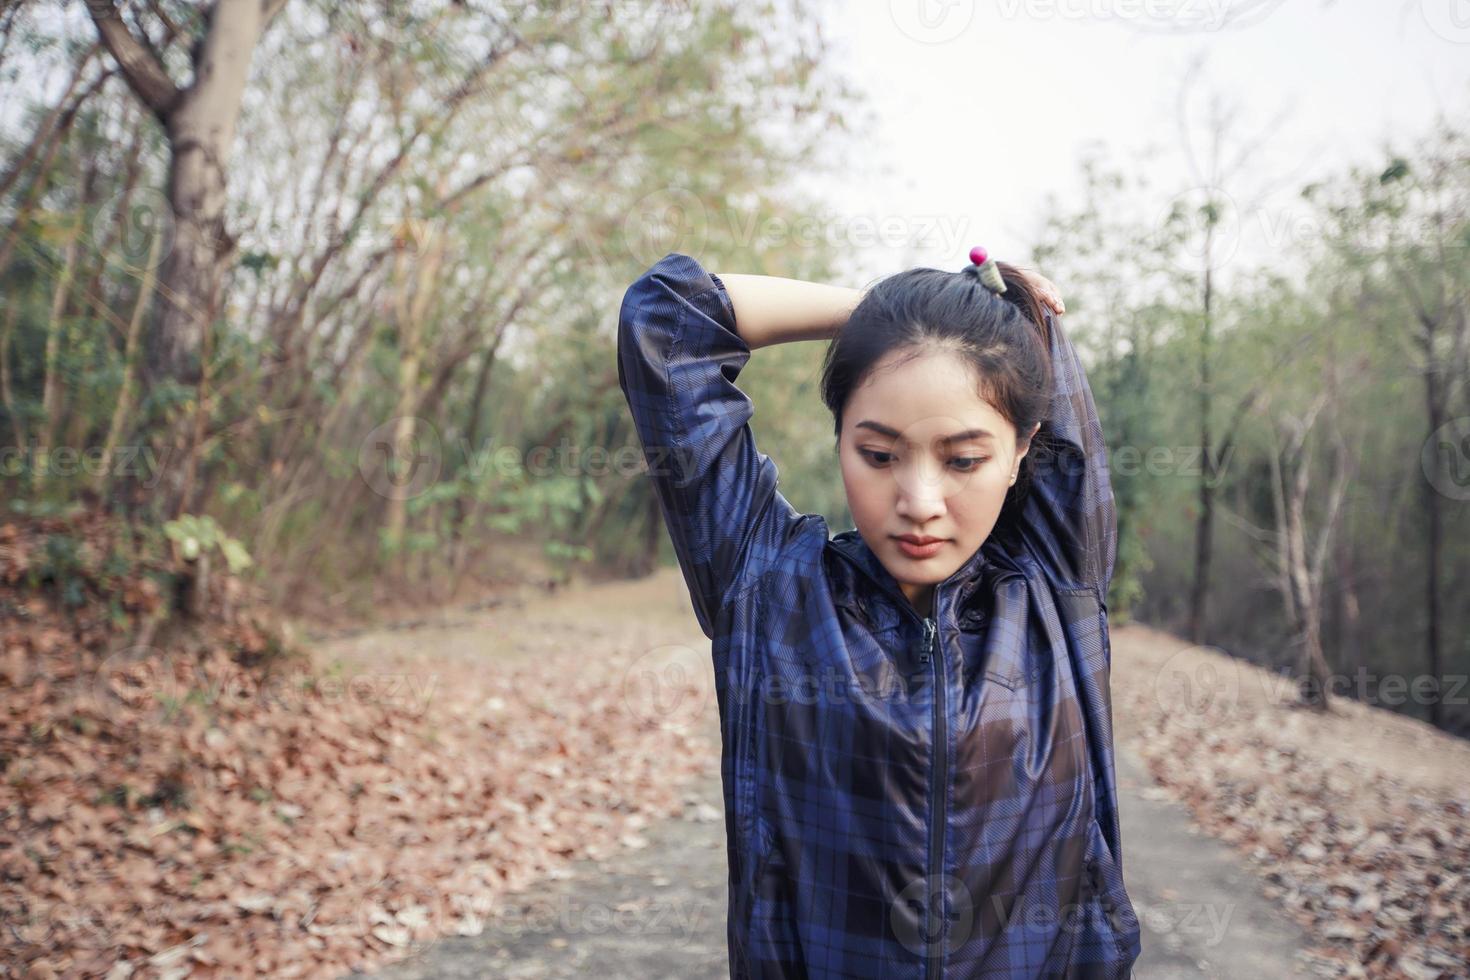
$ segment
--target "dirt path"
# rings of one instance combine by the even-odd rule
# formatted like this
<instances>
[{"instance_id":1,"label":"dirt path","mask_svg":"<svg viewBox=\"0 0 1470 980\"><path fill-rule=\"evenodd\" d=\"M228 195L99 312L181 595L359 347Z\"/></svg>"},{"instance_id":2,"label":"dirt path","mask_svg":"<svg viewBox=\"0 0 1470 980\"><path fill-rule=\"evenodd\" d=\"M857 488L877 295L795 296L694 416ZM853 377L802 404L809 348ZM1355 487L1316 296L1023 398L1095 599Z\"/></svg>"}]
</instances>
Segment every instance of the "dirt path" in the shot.
<instances>
[{"instance_id":1,"label":"dirt path","mask_svg":"<svg viewBox=\"0 0 1470 980\"><path fill-rule=\"evenodd\" d=\"M468 977L527 978L714 978L728 976L725 943L726 864L722 793L719 780L717 712L707 658L708 644L694 623L677 569L667 569L641 582L582 587L478 620L413 632L368 634L341 643L338 651L374 658L479 656L489 644L533 655L537 642L555 642L548 622L613 644L637 636L656 641L661 669L701 679L703 701L675 713L683 721L710 734L710 755L701 774L682 788L682 816L650 827L627 847L601 859L578 861L499 903L479 935L440 940L374 975L403 980ZM1137 736L1127 718L1117 718L1126 884L1145 931L1135 977L1282 977L1298 975L1293 955L1304 945L1301 933L1261 891L1261 881L1226 845L1203 836L1184 808L1157 787L1128 739ZM1156 641L1159 634L1121 629L1114 634L1115 686L1148 684L1149 658L1133 655L1134 646ZM585 651L590 658L600 653L594 642Z\"/></svg>"}]
</instances>

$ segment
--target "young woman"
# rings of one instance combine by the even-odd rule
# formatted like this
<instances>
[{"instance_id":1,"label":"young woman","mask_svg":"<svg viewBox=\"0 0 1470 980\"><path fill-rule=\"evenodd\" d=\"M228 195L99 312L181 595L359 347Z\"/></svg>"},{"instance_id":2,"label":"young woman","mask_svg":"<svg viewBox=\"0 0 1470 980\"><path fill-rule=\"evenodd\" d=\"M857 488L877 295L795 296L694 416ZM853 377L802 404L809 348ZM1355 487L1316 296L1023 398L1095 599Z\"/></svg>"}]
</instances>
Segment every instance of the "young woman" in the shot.
<instances>
[{"instance_id":1,"label":"young woman","mask_svg":"<svg viewBox=\"0 0 1470 980\"><path fill-rule=\"evenodd\" d=\"M1106 593L1115 558L1115 515L1101 430L1082 368L1056 317L1063 309L1050 283L975 251L962 273L916 268L880 280L865 292L774 277L711 273L689 256L671 252L633 283L622 302L618 339L619 374L699 624L712 643L720 721L729 872L728 942L731 977L1127 977L1140 949L1139 927L1124 886L1113 765ZM823 516L796 512L779 490L777 468L751 438L752 402L734 383L753 349L787 341L829 339L820 390L835 423L836 453L855 527L830 536Z\"/></svg>"}]
</instances>

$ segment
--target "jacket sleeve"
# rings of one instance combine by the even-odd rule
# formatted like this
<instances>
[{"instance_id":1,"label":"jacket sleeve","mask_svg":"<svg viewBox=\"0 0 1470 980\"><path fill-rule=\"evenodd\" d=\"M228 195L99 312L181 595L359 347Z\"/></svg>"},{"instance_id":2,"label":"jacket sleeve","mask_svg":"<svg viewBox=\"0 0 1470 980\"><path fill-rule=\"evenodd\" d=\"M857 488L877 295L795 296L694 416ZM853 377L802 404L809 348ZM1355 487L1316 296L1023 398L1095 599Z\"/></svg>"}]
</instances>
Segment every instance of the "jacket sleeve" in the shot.
<instances>
[{"instance_id":1,"label":"jacket sleeve","mask_svg":"<svg viewBox=\"0 0 1470 980\"><path fill-rule=\"evenodd\" d=\"M1047 416L1038 435L1039 443L1033 450L1031 485L1021 511L1020 534L1027 548L1061 586L1098 588L1100 598L1105 602L1115 563L1117 530L1115 503L1110 480L1108 458L1100 422L1083 366L1059 319L1046 310L1054 385Z\"/></svg>"},{"instance_id":2,"label":"jacket sleeve","mask_svg":"<svg viewBox=\"0 0 1470 980\"><path fill-rule=\"evenodd\" d=\"M753 414L752 400L733 383L750 356L750 348L735 330L734 310L723 283L691 257L670 252L630 285L621 304L618 331L618 377L642 445L649 475L689 591L697 619L706 636L713 639L715 619L724 599L777 553L800 516L777 490L778 472L770 457L758 451L749 424Z\"/></svg>"}]
</instances>

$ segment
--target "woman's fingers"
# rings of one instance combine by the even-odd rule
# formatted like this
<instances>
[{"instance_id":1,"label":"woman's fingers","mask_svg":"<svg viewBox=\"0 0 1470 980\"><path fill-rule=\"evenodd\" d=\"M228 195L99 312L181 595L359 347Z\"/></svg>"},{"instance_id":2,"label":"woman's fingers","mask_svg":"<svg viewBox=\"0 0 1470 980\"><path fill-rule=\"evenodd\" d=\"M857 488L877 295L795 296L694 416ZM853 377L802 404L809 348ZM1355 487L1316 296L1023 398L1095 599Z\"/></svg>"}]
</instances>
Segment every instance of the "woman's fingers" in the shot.
<instances>
[{"instance_id":1,"label":"woman's fingers","mask_svg":"<svg viewBox=\"0 0 1470 980\"><path fill-rule=\"evenodd\" d=\"M1057 314L1065 314L1065 306L1061 298L1060 292L1053 282L1039 273L1031 270L1023 270L1023 275L1032 286L1041 301L1045 303Z\"/></svg>"}]
</instances>

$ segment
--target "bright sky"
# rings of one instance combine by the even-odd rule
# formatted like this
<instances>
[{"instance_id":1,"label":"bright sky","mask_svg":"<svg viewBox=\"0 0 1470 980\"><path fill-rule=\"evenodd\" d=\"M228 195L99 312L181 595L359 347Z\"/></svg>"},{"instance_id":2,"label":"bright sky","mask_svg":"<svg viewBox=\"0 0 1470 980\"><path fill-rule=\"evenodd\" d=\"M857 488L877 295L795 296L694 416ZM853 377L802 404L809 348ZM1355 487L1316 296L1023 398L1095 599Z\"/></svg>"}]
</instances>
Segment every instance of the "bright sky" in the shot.
<instances>
[{"instance_id":1,"label":"bright sky","mask_svg":"<svg viewBox=\"0 0 1470 980\"><path fill-rule=\"evenodd\" d=\"M849 76L867 88L878 126L841 178L812 188L840 216L827 234L856 253L850 285L915 264L959 269L971 244L985 244L996 257L1023 261L1042 221L1047 193L1074 202L1081 186L1079 152L1090 143L1107 143L1116 162L1139 161L1159 191L1154 207L1161 213L1171 196L1196 187L1181 150L1178 103L1181 79L1191 59L1203 55L1207 86L1190 98L1196 154L1208 153L1202 124L1211 90L1239 108L1238 146L1274 132L1227 192L1263 201L1264 211L1238 222L1231 268L1240 268L1284 250L1304 232L1282 213L1305 182L1345 171L1351 163L1379 165L1387 138L1410 140L1429 130L1438 111L1464 124L1470 120L1470 0L928 0L828 0L825 30ZM1227 7L1250 8L1235 26L1218 27Z\"/></svg>"}]
</instances>

